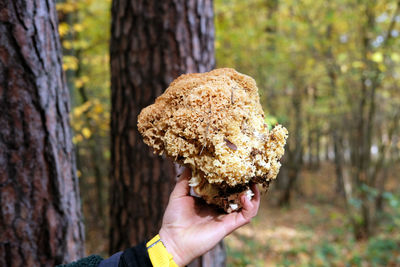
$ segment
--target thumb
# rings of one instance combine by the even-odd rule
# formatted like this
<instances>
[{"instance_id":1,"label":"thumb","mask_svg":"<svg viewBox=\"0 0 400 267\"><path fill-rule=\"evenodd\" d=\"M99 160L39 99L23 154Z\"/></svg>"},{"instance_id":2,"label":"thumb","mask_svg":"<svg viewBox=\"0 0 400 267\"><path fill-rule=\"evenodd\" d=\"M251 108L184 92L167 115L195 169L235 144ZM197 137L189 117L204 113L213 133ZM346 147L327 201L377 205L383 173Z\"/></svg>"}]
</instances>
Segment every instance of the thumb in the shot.
<instances>
[{"instance_id":1,"label":"thumb","mask_svg":"<svg viewBox=\"0 0 400 267\"><path fill-rule=\"evenodd\" d=\"M190 189L188 181L191 177L191 172L190 168L186 167L182 173L179 177L174 189L171 194L171 198L178 198L183 196L187 196L189 193Z\"/></svg>"}]
</instances>

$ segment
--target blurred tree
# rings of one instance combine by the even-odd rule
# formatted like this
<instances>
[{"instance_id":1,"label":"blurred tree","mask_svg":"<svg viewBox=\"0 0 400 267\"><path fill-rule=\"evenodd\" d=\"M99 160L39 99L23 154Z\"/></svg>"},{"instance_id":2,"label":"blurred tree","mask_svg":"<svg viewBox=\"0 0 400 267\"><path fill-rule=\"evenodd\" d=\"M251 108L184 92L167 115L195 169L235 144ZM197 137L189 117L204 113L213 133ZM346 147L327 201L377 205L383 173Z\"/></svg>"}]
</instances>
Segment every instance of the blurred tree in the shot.
<instances>
[{"instance_id":1,"label":"blurred tree","mask_svg":"<svg viewBox=\"0 0 400 267\"><path fill-rule=\"evenodd\" d=\"M379 21L377 17L382 7L378 2L372 1L365 1L361 7L361 13L359 16L359 35L360 59L363 69L359 74L360 92L358 96L358 107L353 110L353 121L355 126L352 130L351 135L352 152L351 162L353 166L351 172L356 188L353 198L359 200L360 204L358 208L361 217L353 219L355 235L357 239L368 238L373 232L374 221L373 220L375 214L374 207L374 202L369 200L372 198L376 199L377 175L381 164L380 159L372 161L373 138L377 133L375 126L376 122L378 94L383 88L383 76L382 72L388 68L383 64L383 59L389 59L388 54L393 36L393 31L400 14L400 1L395 2L393 11L388 25L377 25ZM373 42L374 37L381 40L379 44ZM385 154L382 146L380 153L382 158ZM380 146L384 144L378 141L375 146Z\"/></svg>"},{"instance_id":2,"label":"blurred tree","mask_svg":"<svg viewBox=\"0 0 400 267\"><path fill-rule=\"evenodd\" d=\"M107 199L108 195L109 161L109 128L110 84L108 47L109 43L109 31L103 31L110 26L110 8L111 0L96 1L90 0L57 0L57 7L61 40L63 47L64 70L66 71L67 83L71 93L72 103L72 127L74 131L73 141L76 148L78 175L85 219L87 243L86 247L89 253L103 253L107 250L108 226L108 208ZM100 238L104 242L97 242Z\"/></svg>"},{"instance_id":3,"label":"blurred tree","mask_svg":"<svg viewBox=\"0 0 400 267\"><path fill-rule=\"evenodd\" d=\"M284 206L290 204L292 192L297 181L303 164L303 134L304 106L304 86L301 80L297 76L297 72L294 68L291 72L291 81L294 83L290 85L292 92L290 98L290 106L292 114L290 114L292 119L287 125L289 132L295 136L288 140L285 150L286 156L285 154L284 168L286 168L279 177L279 179L284 179L284 186L282 194L279 200L279 205Z\"/></svg>"},{"instance_id":4,"label":"blurred tree","mask_svg":"<svg viewBox=\"0 0 400 267\"><path fill-rule=\"evenodd\" d=\"M155 98L163 92L172 80L184 73L202 72L210 70L214 67L214 42L213 5L212 0L190 1L174 1L114 0L112 6L112 25L110 50L111 64L112 103L111 120L111 216L110 249L111 253L128 247L139 242L150 238L159 231L164 210L168 201L168 197L175 183L176 172L171 161L154 154L141 140L137 127L137 117L141 109L154 102ZM209 253L193 265L220 266L225 260L223 250L219 249L219 253Z\"/></svg>"},{"instance_id":5,"label":"blurred tree","mask_svg":"<svg viewBox=\"0 0 400 267\"><path fill-rule=\"evenodd\" d=\"M62 69L61 48L57 27L58 23L54 2L45 0L32 0L24 1L0 1L0 205L1 209L0 232L0 266L50 266L75 260L84 254L84 238L74 152L71 135L68 115L69 111L69 95Z\"/></svg>"},{"instance_id":6,"label":"blurred tree","mask_svg":"<svg viewBox=\"0 0 400 267\"><path fill-rule=\"evenodd\" d=\"M382 211L384 202L382 195L385 191L388 172L399 161L398 148L400 97L398 88L400 55L396 49L399 44L399 33L400 9L398 0L371 1L365 0L314 1L310 0L292 1L256 0L243 1L237 0L228 1L218 0L216 4L216 49L217 61L220 66L231 66L254 77L258 83L263 104L269 118L273 117L289 129L289 137L287 150L278 182L284 191L281 203L289 199L293 187L301 191L302 183L299 175L303 167L302 161L312 167L318 160L321 146L326 148L325 154L334 161L336 172L336 189L343 197L356 238L365 238L374 233Z\"/></svg>"}]
</instances>

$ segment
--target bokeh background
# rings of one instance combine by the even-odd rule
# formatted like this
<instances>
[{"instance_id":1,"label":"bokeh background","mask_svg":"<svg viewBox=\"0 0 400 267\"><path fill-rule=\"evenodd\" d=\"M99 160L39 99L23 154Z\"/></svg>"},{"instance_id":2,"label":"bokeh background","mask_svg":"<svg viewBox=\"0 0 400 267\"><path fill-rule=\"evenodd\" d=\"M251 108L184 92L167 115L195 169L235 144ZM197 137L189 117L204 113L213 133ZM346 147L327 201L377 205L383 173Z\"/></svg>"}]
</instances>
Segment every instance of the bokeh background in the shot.
<instances>
[{"instance_id":1,"label":"bokeh background","mask_svg":"<svg viewBox=\"0 0 400 267\"><path fill-rule=\"evenodd\" d=\"M399 185L400 159L400 2L385 0L340 0L334 1L296 0L214 0L215 46L217 67L231 67L254 78L257 82L268 125L283 124L290 132L280 175L263 198L260 213L250 225L240 229L225 239L229 266L400 266L400 189ZM71 121L74 134L73 141L76 147L80 191L83 204L87 254L99 253L107 257L109 215L110 109L110 84L109 51L111 16L111 0L59 0L57 6L65 72L72 99Z\"/></svg>"}]
</instances>

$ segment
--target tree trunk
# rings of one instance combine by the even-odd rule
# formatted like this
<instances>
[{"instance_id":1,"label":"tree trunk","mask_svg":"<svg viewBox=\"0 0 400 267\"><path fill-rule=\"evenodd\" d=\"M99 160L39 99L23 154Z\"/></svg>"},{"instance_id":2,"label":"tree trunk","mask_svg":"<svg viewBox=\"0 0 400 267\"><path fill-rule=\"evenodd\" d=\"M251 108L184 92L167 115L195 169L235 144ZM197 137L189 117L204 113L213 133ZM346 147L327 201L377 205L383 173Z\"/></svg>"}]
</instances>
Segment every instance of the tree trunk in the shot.
<instances>
[{"instance_id":1,"label":"tree trunk","mask_svg":"<svg viewBox=\"0 0 400 267\"><path fill-rule=\"evenodd\" d=\"M312 122L313 124L312 118L311 120L311 115L307 115L306 117L307 125L307 166L309 169L313 169L314 165L313 159L313 131L314 133Z\"/></svg>"},{"instance_id":2,"label":"tree trunk","mask_svg":"<svg viewBox=\"0 0 400 267\"><path fill-rule=\"evenodd\" d=\"M68 115L69 111L69 94L62 71L61 49L58 32L58 25L54 2L47 0L18 0L8 1L0 0L0 208L0 266L50 266L75 260L84 254L84 238L77 177L75 167L75 160Z\"/></svg>"},{"instance_id":3,"label":"tree trunk","mask_svg":"<svg viewBox=\"0 0 400 267\"><path fill-rule=\"evenodd\" d=\"M315 169L318 170L320 169L320 165L321 161L320 157L321 143L321 139L322 135L320 126L318 126L315 133L315 156L314 154Z\"/></svg>"},{"instance_id":4,"label":"tree trunk","mask_svg":"<svg viewBox=\"0 0 400 267\"><path fill-rule=\"evenodd\" d=\"M331 131L333 140L334 150L334 161L335 165L336 181L336 187L335 192L339 194L340 195L345 195L343 175L344 162L343 151L343 145L340 134L337 130L332 127ZM334 125L334 122L331 122L332 125Z\"/></svg>"},{"instance_id":5,"label":"tree trunk","mask_svg":"<svg viewBox=\"0 0 400 267\"><path fill-rule=\"evenodd\" d=\"M217 267L226 266L226 258L225 247L223 242L218 243L213 249L207 252L207 253L191 262L188 266L189 267L203 267L201 266L209 267Z\"/></svg>"},{"instance_id":6,"label":"tree trunk","mask_svg":"<svg viewBox=\"0 0 400 267\"><path fill-rule=\"evenodd\" d=\"M279 199L278 204L280 206L289 206L291 199L291 194L296 184L301 170L303 165L303 158L304 150L302 141L303 120L304 117L303 112L303 101L302 96L304 92L300 84L295 92L291 97L291 106L293 114L293 122L289 126L289 131L295 134L293 134L290 140L289 138L285 151L286 150L285 162L282 167L288 169L283 173L287 175L287 183L285 183L285 187L282 194ZM297 72L293 71L292 77L296 82L296 73ZM298 83L302 83L299 80Z\"/></svg>"},{"instance_id":7,"label":"tree trunk","mask_svg":"<svg viewBox=\"0 0 400 267\"><path fill-rule=\"evenodd\" d=\"M114 0L112 6L112 28L110 52L111 62L112 105L111 120L111 206L110 253L115 252L152 237L159 231L163 214L171 191L175 184L175 172L172 162L156 155L143 143L137 128L137 117L141 109L154 102L155 98L163 92L173 80L183 73L200 72L211 70L215 66L214 49L213 0L193 1L174 1Z\"/></svg>"},{"instance_id":8,"label":"tree trunk","mask_svg":"<svg viewBox=\"0 0 400 267\"><path fill-rule=\"evenodd\" d=\"M279 206L290 206L291 201L292 197L292 192L295 184L299 175L300 170L290 168L290 169L287 170L287 183L281 196L278 203Z\"/></svg>"}]
</instances>

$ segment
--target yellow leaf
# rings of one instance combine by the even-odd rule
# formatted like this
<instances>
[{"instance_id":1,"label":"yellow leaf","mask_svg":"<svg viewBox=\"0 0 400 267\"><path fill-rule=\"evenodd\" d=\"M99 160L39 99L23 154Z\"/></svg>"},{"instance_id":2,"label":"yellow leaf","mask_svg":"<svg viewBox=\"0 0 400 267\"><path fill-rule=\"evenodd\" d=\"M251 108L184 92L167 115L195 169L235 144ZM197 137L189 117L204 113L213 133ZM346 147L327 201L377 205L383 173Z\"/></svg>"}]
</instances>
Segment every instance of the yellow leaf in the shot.
<instances>
[{"instance_id":1,"label":"yellow leaf","mask_svg":"<svg viewBox=\"0 0 400 267\"><path fill-rule=\"evenodd\" d=\"M74 31L79 32L83 31L84 28L82 24L74 24L73 27Z\"/></svg>"},{"instance_id":2,"label":"yellow leaf","mask_svg":"<svg viewBox=\"0 0 400 267\"><path fill-rule=\"evenodd\" d=\"M89 77L87 76L83 76L81 77L77 79L76 79L74 83L76 88L80 88L84 86L86 82L87 83L89 81Z\"/></svg>"},{"instance_id":3,"label":"yellow leaf","mask_svg":"<svg viewBox=\"0 0 400 267\"><path fill-rule=\"evenodd\" d=\"M91 101L88 101L86 102L82 105L74 108L73 110L73 114L76 118L77 117L81 116L82 113L87 111L90 107L92 105Z\"/></svg>"},{"instance_id":4,"label":"yellow leaf","mask_svg":"<svg viewBox=\"0 0 400 267\"><path fill-rule=\"evenodd\" d=\"M356 68L364 68L364 63L360 61L354 61L352 64L353 67Z\"/></svg>"},{"instance_id":5,"label":"yellow leaf","mask_svg":"<svg viewBox=\"0 0 400 267\"><path fill-rule=\"evenodd\" d=\"M373 53L371 57L372 61L379 63L383 61L383 56L381 52L377 52Z\"/></svg>"},{"instance_id":6,"label":"yellow leaf","mask_svg":"<svg viewBox=\"0 0 400 267\"><path fill-rule=\"evenodd\" d=\"M76 57L72 56L63 56L63 69L66 70L76 70L78 66L78 61Z\"/></svg>"},{"instance_id":7,"label":"yellow leaf","mask_svg":"<svg viewBox=\"0 0 400 267\"><path fill-rule=\"evenodd\" d=\"M99 104L94 107L94 112L97 113L103 113L104 111L104 109L101 104Z\"/></svg>"},{"instance_id":8,"label":"yellow leaf","mask_svg":"<svg viewBox=\"0 0 400 267\"><path fill-rule=\"evenodd\" d=\"M90 128L89 130L86 126L85 128L82 129L82 133L83 135L86 139L90 138L91 134Z\"/></svg>"},{"instance_id":9,"label":"yellow leaf","mask_svg":"<svg viewBox=\"0 0 400 267\"><path fill-rule=\"evenodd\" d=\"M79 88L83 87L83 83L84 84L82 80L79 79L75 81L74 84L76 88Z\"/></svg>"},{"instance_id":10,"label":"yellow leaf","mask_svg":"<svg viewBox=\"0 0 400 267\"><path fill-rule=\"evenodd\" d=\"M79 143L79 142L83 141L83 139L82 135L78 134L72 138L72 142L75 144Z\"/></svg>"},{"instance_id":11,"label":"yellow leaf","mask_svg":"<svg viewBox=\"0 0 400 267\"><path fill-rule=\"evenodd\" d=\"M385 72L386 70L386 66L384 64L380 63L378 64L378 68L381 72Z\"/></svg>"},{"instance_id":12,"label":"yellow leaf","mask_svg":"<svg viewBox=\"0 0 400 267\"><path fill-rule=\"evenodd\" d=\"M391 59L396 62L399 62L400 60L400 55L397 53L392 53L391 55Z\"/></svg>"},{"instance_id":13,"label":"yellow leaf","mask_svg":"<svg viewBox=\"0 0 400 267\"><path fill-rule=\"evenodd\" d=\"M87 76L83 76L79 79L81 79L83 83L85 83L89 82L89 77Z\"/></svg>"},{"instance_id":14,"label":"yellow leaf","mask_svg":"<svg viewBox=\"0 0 400 267\"><path fill-rule=\"evenodd\" d=\"M67 23L63 22L59 24L59 33L61 37L65 36L68 33L69 29L69 25Z\"/></svg>"},{"instance_id":15,"label":"yellow leaf","mask_svg":"<svg viewBox=\"0 0 400 267\"><path fill-rule=\"evenodd\" d=\"M71 49L73 45L73 43L69 41L66 40L62 42L63 47L66 49Z\"/></svg>"},{"instance_id":16,"label":"yellow leaf","mask_svg":"<svg viewBox=\"0 0 400 267\"><path fill-rule=\"evenodd\" d=\"M74 3L68 2L64 2L66 3L57 3L56 6L56 10L58 11L62 11L64 13L69 13L75 11L77 9L77 5Z\"/></svg>"},{"instance_id":17,"label":"yellow leaf","mask_svg":"<svg viewBox=\"0 0 400 267\"><path fill-rule=\"evenodd\" d=\"M90 43L88 41L84 40L80 40L76 42L75 41L76 46L80 48L84 49L88 47L89 47Z\"/></svg>"}]
</instances>

